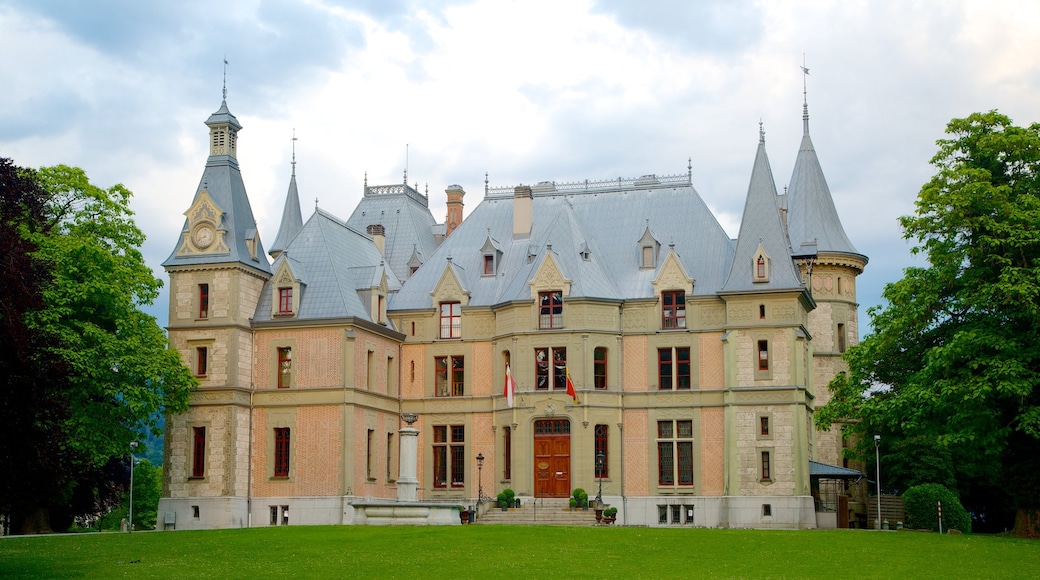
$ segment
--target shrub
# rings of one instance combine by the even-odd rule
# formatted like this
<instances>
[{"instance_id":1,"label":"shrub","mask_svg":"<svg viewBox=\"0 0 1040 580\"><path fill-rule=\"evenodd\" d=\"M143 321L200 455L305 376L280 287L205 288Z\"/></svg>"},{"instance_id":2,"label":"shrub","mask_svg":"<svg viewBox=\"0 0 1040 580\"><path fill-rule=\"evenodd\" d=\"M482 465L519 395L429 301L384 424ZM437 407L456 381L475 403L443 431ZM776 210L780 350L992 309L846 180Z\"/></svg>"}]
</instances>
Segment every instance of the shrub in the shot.
<instances>
[{"instance_id":1,"label":"shrub","mask_svg":"<svg viewBox=\"0 0 1040 580\"><path fill-rule=\"evenodd\" d=\"M938 530L938 519L937 506L938 502L942 501L943 523L943 530L955 529L965 532L971 532L971 518L954 493L942 485L936 484L923 484L909 488L902 496L904 501L907 523L910 528Z\"/></svg>"},{"instance_id":2,"label":"shrub","mask_svg":"<svg viewBox=\"0 0 1040 580\"><path fill-rule=\"evenodd\" d=\"M606 508L603 512L603 516L608 517L616 517L617 511L618 511L616 507L608 507L610 508Z\"/></svg>"},{"instance_id":3,"label":"shrub","mask_svg":"<svg viewBox=\"0 0 1040 580\"><path fill-rule=\"evenodd\" d=\"M578 505L582 505L583 501L587 500L588 496L587 492L582 488L574 488L572 496L576 501Z\"/></svg>"}]
</instances>

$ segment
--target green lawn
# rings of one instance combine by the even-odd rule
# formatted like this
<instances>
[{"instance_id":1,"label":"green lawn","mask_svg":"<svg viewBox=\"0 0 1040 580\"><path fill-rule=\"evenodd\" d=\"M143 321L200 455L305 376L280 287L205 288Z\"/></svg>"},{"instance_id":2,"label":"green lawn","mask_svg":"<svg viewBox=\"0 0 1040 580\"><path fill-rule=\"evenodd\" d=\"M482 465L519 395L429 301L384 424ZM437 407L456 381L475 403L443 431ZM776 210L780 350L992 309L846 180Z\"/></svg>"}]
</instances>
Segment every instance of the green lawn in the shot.
<instances>
[{"instance_id":1,"label":"green lawn","mask_svg":"<svg viewBox=\"0 0 1040 580\"><path fill-rule=\"evenodd\" d=\"M163 578L182 577L223 578L305 577L430 578L453 577L495 579L502 577L576 578L755 577L814 578L1040 578L1040 542L979 535L954 536L912 532L838 531L766 531L650 528L481 526L429 527L289 527L213 531L147 532L0 538L0 578L105 577Z\"/></svg>"}]
</instances>

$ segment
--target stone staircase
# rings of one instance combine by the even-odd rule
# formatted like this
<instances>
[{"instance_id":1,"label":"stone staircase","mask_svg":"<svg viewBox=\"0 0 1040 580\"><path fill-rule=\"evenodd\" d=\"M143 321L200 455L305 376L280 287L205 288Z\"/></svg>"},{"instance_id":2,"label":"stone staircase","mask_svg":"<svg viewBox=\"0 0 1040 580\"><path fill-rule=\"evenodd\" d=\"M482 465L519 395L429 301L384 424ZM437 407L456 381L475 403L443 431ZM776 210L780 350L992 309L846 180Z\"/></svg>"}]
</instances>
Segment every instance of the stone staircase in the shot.
<instances>
[{"instance_id":1,"label":"stone staircase","mask_svg":"<svg viewBox=\"0 0 1040 580\"><path fill-rule=\"evenodd\" d=\"M596 525L595 512L591 507L587 512L581 509L570 511L568 498L521 498L521 508L511 508L504 512L496 505L489 506L478 515L475 523L480 524L580 526Z\"/></svg>"}]
</instances>

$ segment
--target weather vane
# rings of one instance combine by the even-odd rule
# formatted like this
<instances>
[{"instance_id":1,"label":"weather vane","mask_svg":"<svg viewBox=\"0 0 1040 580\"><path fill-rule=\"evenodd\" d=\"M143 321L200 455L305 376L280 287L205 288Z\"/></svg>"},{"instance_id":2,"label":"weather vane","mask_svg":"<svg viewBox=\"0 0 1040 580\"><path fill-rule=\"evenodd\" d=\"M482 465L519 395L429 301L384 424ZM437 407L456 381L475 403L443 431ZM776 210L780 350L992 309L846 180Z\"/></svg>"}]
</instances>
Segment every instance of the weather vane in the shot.
<instances>
[{"instance_id":1,"label":"weather vane","mask_svg":"<svg viewBox=\"0 0 1040 580\"><path fill-rule=\"evenodd\" d=\"M293 135L291 139L292 143L292 162L291 160L292 168L292 173L295 177L295 169L296 165L295 156L295 142L298 140L295 136L295 128L293 128Z\"/></svg>"},{"instance_id":2,"label":"weather vane","mask_svg":"<svg viewBox=\"0 0 1040 580\"><path fill-rule=\"evenodd\" d=\"M226 101L227 92L226 85L226 75L227 67L229 63L225 56L223 62L224 66L223 73L223 79L222 100Z\"/></svg>"}]
</instances>

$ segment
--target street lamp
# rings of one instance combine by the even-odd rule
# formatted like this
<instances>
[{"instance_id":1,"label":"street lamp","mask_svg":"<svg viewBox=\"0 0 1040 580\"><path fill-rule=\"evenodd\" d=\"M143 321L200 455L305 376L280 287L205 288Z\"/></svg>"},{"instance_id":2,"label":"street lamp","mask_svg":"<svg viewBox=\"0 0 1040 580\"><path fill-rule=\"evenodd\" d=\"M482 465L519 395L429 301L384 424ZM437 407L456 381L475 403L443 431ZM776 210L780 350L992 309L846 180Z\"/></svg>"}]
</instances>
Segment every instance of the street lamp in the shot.
<instances>
[{"instance_id":1,"label":"street lamp","mask_svg":"<svg viewBox=\"0 0 1040 580\"><path fill-rule=\"evenodd\" d=\"M596 469L599 480L599 486L597 496L596 495L597 506L602 506L602 485L603 467L605 459L605 456L603 452L596 453Z\"/></svg>"},{"instance_id":2,"label":"street lamp","mask_svg":"<svg viewBox=\"0 0 1040 580\"><path fill-rule=\"evenodd\" d=\"M877 502L877 510L876 527L879 531L881 528L881 499L880 476L880 471L879 448L881 437L880 435L874 435L874 439L876 451L876 480Z\"/></svg>"},{"instance_id":3,"label":"street lamp","mask_svg":"<svg viewBox=\"0 0 1040 580\"><path fill-rule=\"evenodd\" d=\"M132 503L133 499L134 465L135 459L134 454L139 442L133 441L130 442L131 456L131 465L129 502L128 519L127 531L128 533L132 531L133 523L132 514L133 516L133 507Z\"/></svg>"},{"instance_id":4,"label":"street lamp","mask_svg":"<svg viewBox=\"0 0 1040 580\"><path fill-rule=\"evenodd\" d=\"M478 468L478 497L477 504L478 508L483 502L485 498L482 489L482 468L484 460L485 459L482 453L478 453L476 457Z\"/></svg>"}]
</instances>

